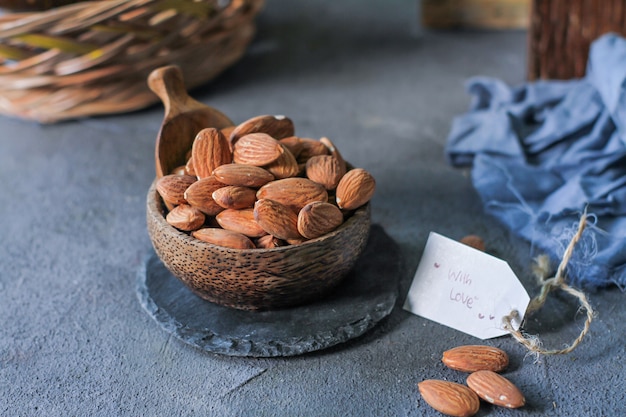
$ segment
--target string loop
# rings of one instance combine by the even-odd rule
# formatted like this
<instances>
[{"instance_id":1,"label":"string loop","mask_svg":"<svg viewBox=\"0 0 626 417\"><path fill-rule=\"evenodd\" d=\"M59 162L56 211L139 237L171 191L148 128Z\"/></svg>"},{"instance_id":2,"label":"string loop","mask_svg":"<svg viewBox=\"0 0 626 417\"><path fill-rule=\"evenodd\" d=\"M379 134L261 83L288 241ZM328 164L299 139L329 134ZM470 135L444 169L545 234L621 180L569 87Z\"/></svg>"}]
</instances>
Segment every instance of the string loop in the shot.
<instances>
[{"instance_id":1,"label":"string loop","mask_svg":"<svg viewBox=\"0 0 626 417\"><path fill-rule=\"evenodd\" d=\"M508 315L503 318L503 324L505 329L510 332L513 337L533 353L546 355L567 354L574 350L582 341L589 331L591 323L594 317L594 312L586 296L583 292L568 285L565 280L565 270L572 256L575 246L581 238L587 222L587 214L585 210L579 222L577 232L570 241L565 251L562 259L557 269L555 276L549 278L544 275L547 268L541 266L547 264L547 256L539 257L536 261L539 266L535 271L540 281L541 288L539 294L533 298L530 302L526 312L528 314L532 313L540 309L544 305L548 295L552 291L558 289L563 291L578 299L582 308L586 311L586 319L582 330L577 338L569 345L562 349L544 349L538 337L529 335L521 331L521 326L516 330L512 323L520 320L520 315L518 311L513 311Z\"/></svg>"}]
</instances>

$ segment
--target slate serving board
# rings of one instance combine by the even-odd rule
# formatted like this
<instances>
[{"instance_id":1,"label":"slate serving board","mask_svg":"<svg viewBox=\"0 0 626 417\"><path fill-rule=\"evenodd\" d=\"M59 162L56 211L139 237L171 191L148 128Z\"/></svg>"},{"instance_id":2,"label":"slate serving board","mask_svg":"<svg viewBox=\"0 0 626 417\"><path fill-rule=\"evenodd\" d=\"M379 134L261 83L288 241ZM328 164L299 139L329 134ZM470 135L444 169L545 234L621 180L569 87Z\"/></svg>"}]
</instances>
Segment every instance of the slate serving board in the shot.
<instances>
[{"instance_id":1,"label":"slate serving board","mask_svg":"<svg viewBox=\"0 0 626 417\"><path fill-rule=\"evenodd\" d=\"M143 308L165 331L171 333L186 343L209 352L233 356L262 357L275 357L292 356L327 348L360 336L373 327L391 312L397 300L399 279L401 267L399 249L394 241L377 225L373 225L366 248L352 270L332 293L312 303L291 308L258 312L243 311L221 306L204 300L194 294L166 269L154 251L150 251L138 274L137 295Z\"/></svg>"}]
</instances>

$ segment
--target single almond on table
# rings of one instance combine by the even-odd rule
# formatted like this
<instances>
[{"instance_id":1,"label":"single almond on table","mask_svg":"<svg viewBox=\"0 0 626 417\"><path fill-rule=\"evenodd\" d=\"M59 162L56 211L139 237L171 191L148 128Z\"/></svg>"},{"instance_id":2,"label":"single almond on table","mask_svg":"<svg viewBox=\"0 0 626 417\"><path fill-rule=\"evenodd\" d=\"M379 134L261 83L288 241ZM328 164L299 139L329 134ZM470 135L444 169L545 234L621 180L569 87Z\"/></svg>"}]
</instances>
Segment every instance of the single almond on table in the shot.
<instances>
[{"instance_id":1,"label":"single almond on table","mask_svg":"<svg viewBox=\"0 0 626 417\"><path fill-rule=\"evenodd\" d=\"M281 144L284 150L277 160L268 165L263 168L267 169L276 179L282 179L292 177L294 177L299 174L299 167L297 162L295 158L291 152L286 146Z\"/></svg>"},{"instance_id":2,"label":"single almond on table","mask_svg":"<svg viewBox=\"0 0 626 417\"><path fill-rule=\"evenodd\" d=\"M343 176L345 175L345 164L342 166L341 162L335 157L331 155L318 155L310 158L309 159L306 164L306 176L311 180L322 185L328 190L334 190Z\"/></svg>"},{"instance_id":3,"label":"single almond on table","mask_svg":"<svg viewBox=\"0 0 626 417\"><path fill-rule=\"evenodd\" d=\"M367 171L361 168L356 168L347 172L341 179L336 189L336 201L338 206L342 209L349 210L353 210L366 204L372 197L375 191L376 184L373 176Z\"/></svg>"},{"instance_id":4,"label":"single almond on table","mask_svg":"<svg viewBox=\"0 0 626 417\"><path fill-rule=\"evenodd\" d=\"M266 184L257 191L257 199L269 199L283 204L291 208L296 214L307 204L314 201L328 202L328 193L323 186L306 178L294 177L273 181Z\"/></svg>"},{"instance_id":5,"label":"single almond on table","mask_svg":"<svg viewBox=\"0 0 626 417\"><path fill-rule=\"evenodd\" d=\"M243 209L239 210L231 209L227 209L217 214L215 218L220 226L224 229L240 233L252 238L260 237L268 233L256 222L253 208Z\"/></svg>"},{"instance_id":6,"label":"single almond on table","mask_svg":"<svg viewBox=\"0 0 626 417\"><path fill-rule=\"evenodd\" d=\"M230 146L228 141L220 131L214 128L206 128L197 133L192 145L192 154L193 168L195 173L199 179L211 176L214 169L224 164L231 163L233 158L230 150Z\"/></svg>"},{"instance_id":7,"label":"single almond on table","mask_svg":"<svg viewBox=\"0 0 626 417\"><path fill-rule=\"evenodd\" d=\"M425 401L434 409L446 415L458 417L469 417L474 415L478 412L480 405L480 401L476 393L464 385L452 382L440 380L426 380L418 383L419 391Z\"/></svg>"},{"instance_id":8,"label":"single almond on table","mask_svg":"<svg viewBox=\"0 0 626 417\"><path fill-rule=\"evenodd\" d=\"M496 372L485 370L483 371L477 371L469 375L466 381L468 386L481 398L486 401L495 405L510 408L517 408L522 407L525 403L525 399L523 393L510 381Z\"/></svg>"},{"instance_id":9,"label":"single almond on table","mask_svg":"<svg viewBox=\"0 0 626 417\"><path fill-rule=\"evenodd\" d=\"M187 231L192 231L201 228L205 221L205 215L199 210L187 204L180 204L172 209L167 215L166 218L167 223L180 230Z\"/></svg>"},{"instance_id":10,"label":"single almond on table","mask_svg":"<svg viewBox=\"0 0 626 417\"><path fill-rule=\"evenodd\" d=\"M157 180L156 187L157 191L165 202L174 205L186 203L184 195L185 192L188 187L197 181L196 177L185 175L166 175Z\"/></svg>"},{"instance_id":11,"label":"single almond on table","mask_svg":"<svg viewBox=\"0 0 626 417\"><path fill-rule=\"evenodd\" d=\"M302 237L298 231L297 224L298 218L297 213L285 205L275 201L267 199L260 199L255 203L254 210L254 218L259 225L269 234L284 240L295 239L301 239Z\"/></svg>"},{"instance_id":12,"label":"single almond on table","mask_svg":"<svg viewBox=\"0 0 626 417\"><path fill-rule=\"evenodd\" d=\"M235 249L251 249L255 248L254 243L249 238L242 234L219 228L204 228L191 232L192 236L202 241L213 244Z\"/></svg>"},{"instance_id":13,"label":"single almond on table","mask_svg":"<svg viewBox=\"0 0 626 417\"><path fill-rule=\"evenodd\" d=\"M465 345L450 349L443 353L442 362L448 367L455 370L466 372L473 372L483 370L489 370L495 372L499 372L505 369L509 363L508 355L502 350L498 348L484 345Z\"/></svg>"},{"instance_id":14,"label":"single almond on table","mask_svg":"<svg viewBox=\"0 0 626 417\"><path fill-rule=\"evenodd\" d=\"M481 251L485 251L485 244L483 240L480 236L474 235L467 235L460 240L460 243L462 243L466 245L474 248Z\"/></svg>"},{"instance_id":15,"label":"single almond on table","mask_svg":"<svg viewBox=\"0 0 626 417\"><path fill-rule=\"evenodd\" d=\"M343 223L343 214L339 208L331 203L319 202L312 202L304 206L300 211L298 215L298 222L297 224L299 233L304 237L308 239L313 239L326 234L334 230Z\"/></svg>"},{"instance_id":16,"label":"single almond on table","mask_svg":"<svg viewBox=\"0 0 626 417\"><path fill-rule=\"evenodd\" d=\"M256 166L232 163L223 165L214 170L213 175L221 182L226 185L251 187L256 188L260 187L275 179L271 173L263 168Z\"/></svg>"},{"instance_id":17,"label":"single almond on table","mask_svg":"<svg viewBox=\"0 0 626 417\"><path fill-rule=\"evenodd\" d=\"M219 188L212 193L212 198L217 204L226 209L235 209L252 208L256 199L256 190L248 187L236 186L224 186Z\"/></svg>"},{"instance_id":18,"label":"single almond on table","mask_svg":"<svg viewBox=\"0 0 626 417\"><path fill-rule=\"evenodd\" d=\"M236 163L257 166L263 166L271 164L279 158L284 151L284 147L275 139L267 134L263 133L250 133L240 138L233 146L233 161Z\"/></svg>"},{"instance_id":19,"label":"single almond on table","mask_svg":"<svg viewBox=\"0 0 626 417\"><path fill-rule=\"evenodd\" d=\"M184 194L186 201L192 206L200 210L207 215L213 216L225 209L214 201L212 196L213 192L225 185L212 176L208 177L198 180L190 186L187 189Z\"/></svg>"},{"instance_id":20,"label":"single almond on table","mask_svg":"<svg viewBox=\"0 0 626 417\"><path fill-rule=\"evenodd\" d=\"M229 138L231 145L233 145L242 137L248 134L260 132L265 133L276 139L280 139L294 135L295 129L293 121L287 117L280 115L260 115L249 119L236 126L231 132Z\"/></svg>"}]
</instances>

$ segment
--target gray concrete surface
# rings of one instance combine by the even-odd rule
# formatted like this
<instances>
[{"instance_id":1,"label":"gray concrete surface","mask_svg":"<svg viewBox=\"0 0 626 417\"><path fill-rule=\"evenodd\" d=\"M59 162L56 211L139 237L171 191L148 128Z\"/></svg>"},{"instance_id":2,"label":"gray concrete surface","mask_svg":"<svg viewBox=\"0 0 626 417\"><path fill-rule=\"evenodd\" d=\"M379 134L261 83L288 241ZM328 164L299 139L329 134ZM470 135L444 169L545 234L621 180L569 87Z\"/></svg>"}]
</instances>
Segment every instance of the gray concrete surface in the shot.
<instances>
[{"instance_id":1,"label":"gray concrete surface","mask_svg":"<svg viewBox=\"0 0 626 417\"><path fill-rule=\"evenodd\" d=\"M150 245L145 226L144 196L154 176L153 145L163 112L160 106L131 114L92 118L49 126L0 117L0 416L437 416L419 396L416 383L431 377L463 382L464 375L444 368L439 357L447 348L480 340L397 309L377 327L360 338L327 350L287 359L234 358L201 352L168 335L142 310L135 293L136 274ZM404 263L401 290L406 292L430 230L455 238L475 232L485 238L489 251L509 261L532 295L536 291L529 270L529 248L484 214L466 173L447 166L442 151L452 118L468 107L463 81L473 75L495 76L515 84L524 80L526 38L524 32L426 32L417 37L414 1L375 2L318 0L310 2L269 0L260 18L258 35L245 58L214 82L193 92L193 96L218 108L238 122L257 114L276 113L290 115L302 136L329 136L353 164L370 170L379 181L373 203L373 218L399 245ZM534 358L509 336L485 342L509 351L512 363L506 375L521 388L529 402L525 408L513 411L482 405L480 416L618 416L626 414L624 325L626 317L622 291L611 289L590 295L598 316L582 345L568 356ZM561 347L578 335L583 318L573 300L557 295L528 324L529 332L539 334L548 347Z\"/></svg>"}]
</instances>

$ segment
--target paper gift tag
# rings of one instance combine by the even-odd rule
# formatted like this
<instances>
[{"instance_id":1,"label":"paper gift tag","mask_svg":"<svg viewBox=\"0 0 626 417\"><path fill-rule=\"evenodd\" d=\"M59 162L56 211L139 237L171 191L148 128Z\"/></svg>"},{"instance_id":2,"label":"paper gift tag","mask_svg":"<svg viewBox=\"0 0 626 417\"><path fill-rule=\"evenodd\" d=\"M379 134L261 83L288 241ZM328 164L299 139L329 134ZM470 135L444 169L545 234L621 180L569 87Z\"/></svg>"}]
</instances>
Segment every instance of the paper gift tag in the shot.
<instances>
[{"instance_id":1,"label":"paper gift tag","mask_svg":"<svg viewBox=\"0 0 626 417\"><path fill-rule=\"evenodd\" d=\"M508 333L503 327L502 318L517 309L520 319L512 323L515 329L518 329L530 300L529 295L506 262L481 251L433 232L431 232L405 302L404 309L418 315L482 339L497 337Z\"/></svg>"}]
</instances>

